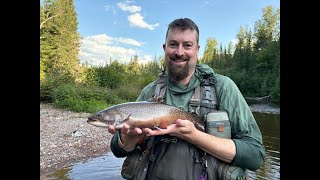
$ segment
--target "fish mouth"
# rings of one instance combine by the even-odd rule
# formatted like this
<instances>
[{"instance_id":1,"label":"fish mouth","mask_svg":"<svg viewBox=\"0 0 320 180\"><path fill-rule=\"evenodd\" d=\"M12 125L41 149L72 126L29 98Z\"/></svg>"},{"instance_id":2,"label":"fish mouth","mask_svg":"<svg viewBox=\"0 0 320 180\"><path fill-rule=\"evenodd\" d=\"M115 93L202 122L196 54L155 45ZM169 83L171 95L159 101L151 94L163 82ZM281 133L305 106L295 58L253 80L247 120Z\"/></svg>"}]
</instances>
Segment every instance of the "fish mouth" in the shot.
<instances>
[{"instance_id":1,"label":"fish mouth","mask_svg":"<svg viewBox=\"0 0 320 180\"><path fill-rule=\"evenodd\" d=\"M93 117L88 117L87 123L98 127L106 127L106 128L111 124L113 123L111 121L110 123L99 119L97 119Z\"/></svg>"}]
</instances>

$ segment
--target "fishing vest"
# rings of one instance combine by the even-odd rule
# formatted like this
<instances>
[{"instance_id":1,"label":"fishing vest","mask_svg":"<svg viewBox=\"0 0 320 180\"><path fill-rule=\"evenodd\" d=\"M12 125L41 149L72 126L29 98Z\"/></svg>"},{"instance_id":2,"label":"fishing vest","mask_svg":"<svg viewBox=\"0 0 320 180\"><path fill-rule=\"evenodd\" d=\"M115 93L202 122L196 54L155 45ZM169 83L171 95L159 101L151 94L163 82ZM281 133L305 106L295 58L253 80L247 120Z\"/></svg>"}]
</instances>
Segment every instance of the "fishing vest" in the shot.
<instances>
[{"instance_id":1,"label":"fishing vest","mask_svg":"<svg viewBox=\"0 0 320 180\"><path fill-rule=\"evenodd\" d=\"M193 180L197 179L204 180L217 180L224 179L228 180L235 179L244 179L246 171L239 167L233 166L214 157L208 154L196 146L188 142L169 135L164 135L162 136L153 136L149 138L149 140L141 144L132 152L126 158L121 171L122 176L127 179L150 180L170 179L179 180ZM219 104L217 100L215 88L216 80L213 75L208 75L204 72L201 72L201 83L195 90L189 102L188 111L197 115L200 116L204 126L205 124L206 118L209 113L217 111L219 108ZM167 86L167 76L163 71L159 76L156 82L155 94L148 100L163 103L166 102L165 98L168 87ZM231 129L229 135L228 137L231 137ZM170 161L173 159L177 159L174 161ZM127 158L131 156L133 158Z\"/></svg>"}]
</instances>

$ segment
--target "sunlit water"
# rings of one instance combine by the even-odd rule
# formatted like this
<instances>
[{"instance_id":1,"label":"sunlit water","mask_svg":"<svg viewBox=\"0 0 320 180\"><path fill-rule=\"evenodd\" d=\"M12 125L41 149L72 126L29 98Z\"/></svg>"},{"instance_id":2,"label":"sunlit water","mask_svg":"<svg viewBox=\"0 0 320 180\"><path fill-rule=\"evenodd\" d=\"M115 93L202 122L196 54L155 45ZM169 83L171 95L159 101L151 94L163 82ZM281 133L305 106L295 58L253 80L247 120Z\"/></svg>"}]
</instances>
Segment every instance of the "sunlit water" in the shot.
<instances>
[{"instance_id":1,"label":"sunlit water","mask_svg":"<svg viewBox=\"0 0 320 180\"><path fill-rule=\"evenodd\" d=\"M64 180L123 180L123 179L120 174L120 172L121 166L124 160L124 158L117 158L110 152L109 152L104 155L99 157L90 159L84 162L77 163L56 171L55 173L49 176L48 176L46 180L57 180L55 179Z\"/></svg>"},{"instance_id":2,"label":"sunlit water","mask_svg":"<svg viewBox=\"0 0 320 180\"><path fill-rule=\"evenodd\" d=\"M248 171L248 175L250 180L263 179L271 180L275 179L280 179L280 114L253 113L259 126L263 137L263 142L266 148L266 158L264 164L256 172ZM46 180L51 180L55 179L64 180L119 180L123 179L120 174L121 166L124 160L123 158L116 158L110 151L108 153L102 156L95 158L89 160L84 162L74 164L59 170L58 170L53 174L49 176Z\"/></svg>"}]
</instances>

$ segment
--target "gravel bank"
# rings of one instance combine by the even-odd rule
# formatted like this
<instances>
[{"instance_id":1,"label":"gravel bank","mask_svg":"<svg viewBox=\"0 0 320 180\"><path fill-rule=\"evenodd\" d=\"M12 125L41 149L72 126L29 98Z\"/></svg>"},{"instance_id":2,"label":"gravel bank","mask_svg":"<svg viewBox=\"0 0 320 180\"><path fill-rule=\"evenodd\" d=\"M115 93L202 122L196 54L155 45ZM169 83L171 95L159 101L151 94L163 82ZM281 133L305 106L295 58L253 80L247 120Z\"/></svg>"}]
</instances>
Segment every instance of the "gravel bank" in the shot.
<instances>
[{"instance_id":1,"label":"gravel bank","mask_svg":"<svg viewBox=\"0 0 320 180\"><path fill-rule=\"evenodd\" d=\"M40 103L40 178L52 173L56 170L75 162L79 162L91 158L99 156L109 150L109 145L111 136L106 129L97 127L90 125L86 122L87 118L90 114L86 113L77 113L58 109L48 104L44 104Z\"/></svg>"}]
</instances>

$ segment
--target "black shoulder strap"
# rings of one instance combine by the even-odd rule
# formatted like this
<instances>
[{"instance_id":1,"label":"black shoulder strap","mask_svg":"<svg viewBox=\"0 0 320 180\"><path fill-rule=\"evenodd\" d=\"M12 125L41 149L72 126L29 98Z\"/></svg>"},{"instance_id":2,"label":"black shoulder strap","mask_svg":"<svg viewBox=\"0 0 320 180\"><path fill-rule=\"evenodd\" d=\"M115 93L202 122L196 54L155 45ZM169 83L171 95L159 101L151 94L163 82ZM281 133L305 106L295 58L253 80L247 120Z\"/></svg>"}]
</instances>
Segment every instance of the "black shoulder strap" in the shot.
<instances>
[{"instance_id":1,"label":"black shoulder strap","mask_svg":"<svg viewBox=\"0 0 320 180\"><path fill-rule=\"evenodd\" d=\"M200 86L196 88L194 93L190 100L189 107L189 111L198 115L201 116L201 117L214 109L218 109L219 108L218 103L216 96L215 86L216 82L216 78L212 75L208 75L204 73L202 73L201 82Z\"/></svg>"},{"instance_id":2,"label":"black shoulder strap","mask_svg":"<svg viewBox=\"0 0 320 180\"><path fill-rule=\"evenodd\" d=\"M152 101L154 101L162 103L164 102L164 98L167 88L167 76L164 71L164 69L161 74L159 76L156 82L156 87L154 96L152 97Z\"/></svg>"}]
</instances>

